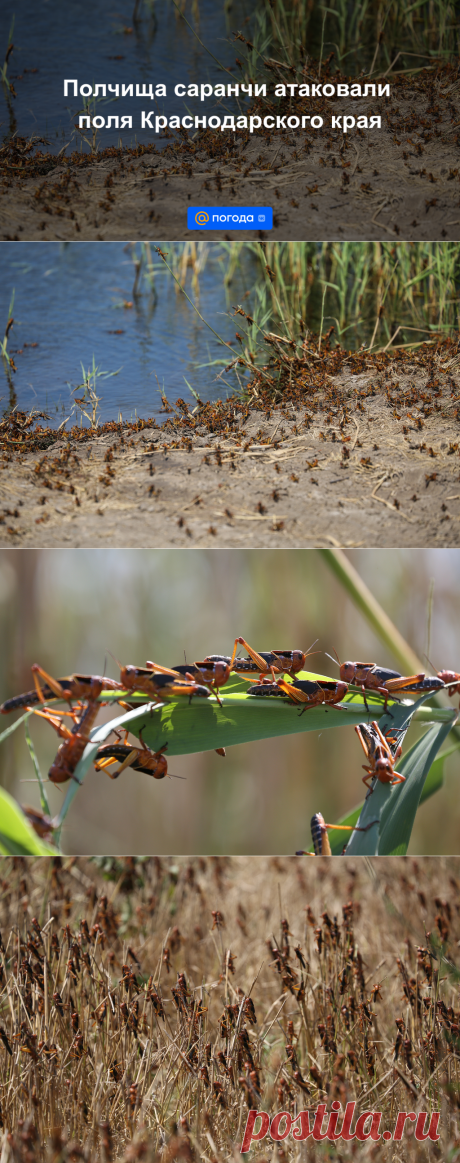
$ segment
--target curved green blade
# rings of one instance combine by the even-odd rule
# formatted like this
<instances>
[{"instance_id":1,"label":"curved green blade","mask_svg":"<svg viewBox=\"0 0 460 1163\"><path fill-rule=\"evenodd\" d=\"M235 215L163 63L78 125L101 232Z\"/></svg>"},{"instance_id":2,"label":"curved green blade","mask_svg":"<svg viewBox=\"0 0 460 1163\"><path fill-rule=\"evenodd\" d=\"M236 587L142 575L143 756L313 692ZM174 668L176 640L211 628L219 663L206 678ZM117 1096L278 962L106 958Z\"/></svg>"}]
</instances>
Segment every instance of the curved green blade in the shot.
<instances>
[{"instance_id":1,"label":"curved green blade","mask_svg":"<svg viewBox=\"0 0 460 1163\"><path fill-rule=\"evenodd\" d=\"M37 855L57 855L58 849L40 839L28 821L17 802L4 789L0 787L0 852L4 855L22 855L26 856Z\"/></svg>"},{"instance_id":2,"label":"curved green blade","mask_svg":"<svg viewBox=\"0 0 460 1163\"><path fill-rule=\"evenodd\" d=\"M135 736L142 732L142 740L155 751L168 742L168 756L194 753L298 732L321 731L330 728L357 723L363 718L363 706L354 708L323 706L307 708L302 714L302 707L282 699L251 696L228 695L222 698L222 707L214 699L195 701L190 705L184 701L166 704L158 712L138 713L136 721L132 720L130 729Z\"/></svg>"},{"instance_id":3,"label":"curved green blade","mask_svg":"<svg viewBox=\"0 0 460 1163\"><path fill-rule=\"evenodd\" d=\"M440 747L450 730L457 713L448 709L444 712L443 721L437 721L398 763L398 771L406 777L405 783L392 786L377 781L371 794L366 797L358 822L359 827L365 827L375 820L375 824L366 831L353 833L346 849L347 855L386 855L406 852L425 780ZM414 714L418 718L423 710L433 716L432 710L422 706L431 697L428 692L410 708L400 705L391 707L391 716L383 716L379 724L384 733L391 726L400 730L409 726Z\"/></svg>"},{"instance_id":4,"label":"curved green blade","mask_svg":"<svg viewBox=\"0 0 460 1163\"><path fill-rule=\"evenodd\" d=\"M451 724L434 724L414 746L399 766L401 773L406 776L406 782L395 787L381 817L378 851L379 855L405 855L407 850L424 783L441 745L449 732ZM452 722L456 716L453 711Z\"/></svg>"},{"instance_id":5,"label":"curved green blade","mask_svg":"<svg viewBox=\"0 0 460 1163\"><path fill-rule=\"evenodd\" d=\"M239 679L224 688L235 692L221 695L221 706L214 695L209 698L173 698L161 703L145 702L145 695L128 693L130 702L142 700L142 705L119 716L91 732L91 738L78 765L56 822L56 828L60 828L76 792L93 762L99 747L117 727L125 727L155 752L168 743L168 756L195 753L297 732L318 731L340 726L350 726L362 721L367 712L360 692L350 692L339 706L303 707L281 698L246 695L247 685ZM426 716L428 722L433 717L451 721L450 711L421 708L416 715ZM369 716L381 718L383 711L383 700L369 698ZM420 702L401 709L411 716L414 706L419 707ZM119 692L111 693L115 702L124 696ZM302 677L320 678L324 676L306 674Z\"/></svg>"},{"instance_id":6,"label":"curved green blade","mask_svg":"<svg viewBox=\"0 0 460 1163\"><path fill-rule=\"evenodd\" d=\"M449 756L460 749L460 743L456 743L438 755L432 764L425 780L419 802L419 807L443 786L444 762ZM337 820L337 825L355 826L363 809L363 802ZM338 855L342 854L344 843L343 839L332 830L329 836L332 855ZM416 744L406 754L405 759L407 760Z\"/></svg>"},{"instance_id":7,"label":"curved green blade","mask_svg":"<svg viewBox=\"0 0 460 1163\"><path fill-rule=\"evenodd\" d=\"M411 717L416 708L421 708L417 714L429 721L438 717L451 723L451 711L442 709L434 712L420 706L430 695L410 705L391 704L391 710L382 720L384 705L380 696L368 698L368 712L360 692L352 691L347 694L342 703L336 706L324 705L302 708L302 704L294 704L283 698L245 695L248 685L238 680L235 686L228 684L220 694L222 707L214 696L208 699L194 698L191 703L185 698L166 700L161 708L151 703L137 712L131 712L130 731L138 738L140 731L147 746L155 751L168 742L168 756L194 753L298 732L319 731L334 727L354 725L366 719L380 718L386 726ZM303 672L301 678L322 679L326 676ZM120 725L127 720L119 719Z\"/></svg>"}]
</instances>

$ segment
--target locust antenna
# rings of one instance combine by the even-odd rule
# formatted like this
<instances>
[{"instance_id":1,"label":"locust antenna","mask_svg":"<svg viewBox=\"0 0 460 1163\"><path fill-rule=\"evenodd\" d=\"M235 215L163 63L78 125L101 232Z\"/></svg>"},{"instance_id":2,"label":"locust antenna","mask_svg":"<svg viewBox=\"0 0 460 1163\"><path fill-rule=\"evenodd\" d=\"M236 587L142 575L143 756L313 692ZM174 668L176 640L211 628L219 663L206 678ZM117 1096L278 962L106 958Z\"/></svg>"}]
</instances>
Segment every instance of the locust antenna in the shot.
<instances>
[{"instance_id":1,"label":"locust antenna","mask_svg":"<svg viewBox=\"0 0 460 1163\"><path fill-rule=\"evenodd\" d=\"M429 589L427 602L426 625L426 658L430 652L432 619L434 602L434 592L435 580L432 576L429 583Z\"/></svg>"},{"instance_id":2,"label":"locust antenna","mask_svg":"<svg viewBox=\"0 0 460 1163\"><path fill-rule=\"evenodd\" d=\"M112 658L120 669L121 671L123 665L110 650L107 650L107 652Z\"/></svg>"},{"instance_id":3,"label":"locust antenna","mask_svg":"<svg viewBox=\"0 0 460 1163\"><path fill-rule=\"evenodd\" d=\"M314 653L319 653L319 651L313 651L313 646L315 646L318 640L318 637L311 645L305 653L305 659Z\"/></svg>"}]
</instances>

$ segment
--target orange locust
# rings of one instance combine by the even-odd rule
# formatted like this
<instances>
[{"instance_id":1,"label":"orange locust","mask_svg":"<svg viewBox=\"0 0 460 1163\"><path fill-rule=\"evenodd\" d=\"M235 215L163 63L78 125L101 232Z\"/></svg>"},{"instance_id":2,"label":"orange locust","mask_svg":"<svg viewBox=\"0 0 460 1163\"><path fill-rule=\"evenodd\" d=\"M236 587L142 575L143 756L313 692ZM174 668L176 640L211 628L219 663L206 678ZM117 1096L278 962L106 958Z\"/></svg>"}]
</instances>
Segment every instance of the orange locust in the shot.
<instances>
[{"instance_id":1,"label":"orange locust","mask_svg":"<svg viewBox=\"0 0 460 1163\"><path fill-rule=\"evenodd\" d=\"M33 664L31 668L35 685L35 689L9 699L0 706L0 713L6 714L26 706L32 707L55 698L64 700L70 703L72 699L78 700L95 698L94 692L96 688L111 690L123 690L119 682L102 676L74 674L60 679L53 679L39 664ZM40 684L40 678L45 685Z\"/></svg>"},{"instance_id":2,"label":"orange locust","mask_svg":"<svg viewBox=\"0 0 460 1163\"><path fill-rule=\"evenodd\" d=\"M460 673L451 670L445 669L437 672L437 676L447 689L448 687L447 694L452 698L456 693L460 695ZM431 661L427 659L431 667L432 665Z\"/></svg>"},{"instance_id":3,"label":"orange locust","mask_svg":"<svg viewBox=\"0 0 460 1163\"><path fill-rule=\"evenodd\" d=\"M140 736L141 747L131 746L125 742L124 744L116 743L103 746L98 751L94 766L96 770L104 770L116 762L120 762L120 767L113 773L106 770L111 779L116 779L128 766L138 771L144 772L156 779L163 779L168 773L167 762L164 755L169 743L165 743L156 753L148 748Z\"/></svg>"},{"instance_id":4,"label":"orange locust","mask_svg":"<svg viewBox=\"0 0 460 1163\"><path fill-rule=\"evenodd\" d=\"M405 777L395 770L395 764L402 754L401 744L397 745L396 750L392 750L390 742L382 733L377 722L373 721L370 725L360 724L356 725L355 729L366 756L369 762L369 766L363 765L366 775L362 780L371 792L370 782L375 778L381 782L392 785L405 782Z\"/></svg>"},{"instance_id":5,"label":"orange locust","mask_svg":"<svg viewBox=\"0 0 460 1163\"><path fill-rule=\"evenodd\" d=\"M178 664L174 669L178 675L194 682L201 682L207 687L210 693L214 691L218 704L222 706L218 691L219 688L225 685L230 677L231 671L231 667L228 662L221 660L214 660L208 659L201 662L195 662L192 664ZM155 665L147 662L147 666Z\"/></svg>"},{"instance_id":6,"label":"orange locust","mask_svg":"<svg viewBox=\"0 0 460 1163\"><path fill-rule=\"evenodd\" d=\"M21 805L24 814L38 836L45 841L53 842L54 828L54 823L52 819L41 810L27 805Z\"/></svg>"},{"instance_id":7,"label":"orange locust","mask_svg":"<svg viewBox=\"0 0 460 1163\"><path fill-rule=\"evenodd\" d=\"M450 688L447 693L448 693L449 697L453 697L456 693L460 694L460 673L448 670L443 670L438 673L438 677L446 686Z\"/></svg>"},{"instance_id":8,"label":"orange locust","mask_svg":"<svg viewBox=\"0 0 460 1163\"><path fill-rule=\"evenodd\" d=\"M194 697L209 697L210 693L208 688L193 681L187 682L176 672L167 668L152 668L155 664L143 668L132 665L120 666L120 682L123 690L127 691L144 693L154 701L160 701L167 696L188 696L190 700Z\"/></svg>"},{"instance_id":9,"label":"orange locust","mask_svg":"<svg viewBox=\"0 0 460 1163\"><path fill-rule=\"evenodd\" d=\"M64 724L62 715L54 714L50 709L45 707L41 710L35 710L35 714L45 719L56 731L59 737L64 740L60 745L55 759L49 770L49 778L52 782L61 783L75 778L74 772L90 739L90 734L102 704L96 701L102 690L102 679L99 684L95 684L93 690L93 699L78 710L64 713L74 718L74 725L71 729Z\"/></svg>"},{"instance_id":10,"label":"orange locust","mask_svg":"<svg viewBox=\"0 0 460 1163\"><path fill-rule=\"evenodd\" d=\"M329 829L337 830L358 831L364 832L378 822L378 819L372 821L363 828L343 825L334 825L326 824L321 813L315 813L311 820L311 829L312 841L314 852L310 853L302 850L296 852L296 855L313 855L318 856L323 855L328 856L332 855L328 834Z\"/></svg>"},{"instance_id":11,"label":"orange locust","mask_svg":"<svg viewBox=\"0 0 460 1163\"><path fill-rule=\"evenodd\" d=\"M312 680L298 680L288 684L281 678L274 683L262 682L248 688L248 695L263 696L276 696L288 699L295 704L305 704L301 714L309 707L325 704L336 704L342 701L348 690L348 685L344 682L324 679Z\"/></svg>"},{"instance_id":12,"label":"orange locust","mask_svg":"<svg viewBox=\"0 0 460 1163\"><path fill-rule=\"evenodd\" d=\"M251 681L252 676L258 673L262 677L270 674L275 682L275 673L282 674L286 673L293 677L304 668L305 661L311 651L305 652L297 649L293 650L274 650L266 652L255 652L242 637L236 638L232 656L216 655L207 656L202 665L222 663L227 665L236 673L246 680ZM249 658L239 658L235 656L238 645L242 645L247 651Z\"/></svg>"},{"instance_id":13,"label":"orange locust","mask_svg":"<svg viewBox=\"0 0 460 1163\"><path fill-rule=\"evenodd\" d=\"M360 687L367 711L369 709L366 699L366 690L372 691L385 697L385 712L390 695L393 699L399 693L419 692L442 689L443 683L439 677L426 676L424 672L419 674L405 677L398 672L390 669L381 667L374 663L348 661L340 664L340 678L350 684Z\"/></svg>"}]
</instances>

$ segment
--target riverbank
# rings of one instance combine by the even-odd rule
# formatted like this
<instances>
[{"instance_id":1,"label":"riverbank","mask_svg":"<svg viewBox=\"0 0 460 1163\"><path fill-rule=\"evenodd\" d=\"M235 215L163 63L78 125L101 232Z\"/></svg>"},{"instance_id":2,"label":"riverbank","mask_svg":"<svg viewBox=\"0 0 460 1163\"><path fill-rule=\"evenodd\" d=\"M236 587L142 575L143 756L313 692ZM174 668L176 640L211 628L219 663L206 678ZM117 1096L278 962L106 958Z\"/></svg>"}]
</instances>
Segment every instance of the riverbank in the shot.
<instances>
[{"instance_id":1,"label":"riverbank","mask_svg":"<svg viewBox=\"0 0 460 1163\"><path fill-rule=\"evenodd\" d=\"M370 355L363 351L349 354L337 348L298 361L286 359L276 392L262 371L255 373L247 402L236 399L200 405L192 412L182 400L170 406L163 424L143 420L131 425L106 424L96 432L77 428L63 435L14 416L0 426L0 545L58 547L134 546L285 547L332 545L343 546L455 546L460 544L460 359L458 343L448 340L409 351L402 349Z\"/></svg>"},{"instance_id":2,"label":"riverbank","mask_svg":"<svg viewBox=\"0 0 460 1163\"><path fill-rule=\"evenodd\" d=\"M159 151L152 143L132 149L102 148L94 155L76 153L61 158L35 150L24 139L16 138L0 149L0 166L3 178L0 194L0 237L9 240L102 240L187 239L187 205L227 206L272 205L275 223L270 238L286 240L376 240L382 237L407 240L460 239L460 84L457 68L433 65L413 77L391 76L391 98L329 100L325 97L255 105L254 114L315 114L323 117L324 129L275 133L267 129L256 134L203 131L192 137L184 131ZM331 114L382 117L382 129L331 129ZM220 230L194 233L196 239L249 239L264 236L257 232Z\"/></svg>"}]
</instances>

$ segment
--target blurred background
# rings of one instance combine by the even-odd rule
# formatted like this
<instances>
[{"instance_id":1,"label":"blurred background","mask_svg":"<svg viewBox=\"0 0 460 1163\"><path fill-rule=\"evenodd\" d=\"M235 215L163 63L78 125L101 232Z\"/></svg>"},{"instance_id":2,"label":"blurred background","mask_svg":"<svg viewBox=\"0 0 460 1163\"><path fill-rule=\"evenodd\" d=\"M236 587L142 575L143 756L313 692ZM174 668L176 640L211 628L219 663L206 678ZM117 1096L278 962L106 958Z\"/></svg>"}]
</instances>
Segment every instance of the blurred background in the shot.
<instances>
[{"instance_id":1,"label":"blurred background","mask_svg":"<svg viewBox=\"0 0 460 1163\"><path fill-rule=\"evenodd\" d=\"M341 659L370 660L399 669L342 589L317 550L5 550L0 551L0 701L32 687L30 665L36 661L57 678L78 671L119 675L110 652L124 663L144 665L147 656L166 666L204 657L208 653L231 653L235 637L241 635L256 649L307 648L318 637L312 668L335 678L338 669L322 652L336 650ZM91 769L70 810L62 835L63 851L81 854L206 853L291 853L309 843L309 820L317 810L331 823L362 800L362 751L352 728L280 738L227 749L226 759L210 753L173 758L170 771L186 778L159 782L129 769L115 782ZM459 578L460 550L361 550L349 550L348 557L419 657L428 653L434 668L460 670ZM460 808L458 785L460 758L456 753L445 763L445 786L419 810L411 842L412 853L459 853ZM0 781L22 804L40 805L22 727L0 746ZM58 746L52 728L32 717L30 727L43 772L47 772ZM47 784L53 812L61 806L63 791ZM13 720L4 716L0 724L1 731ZM407 746L416 738L414 726L407 738Z\"/></svg>"}]
</instances>

